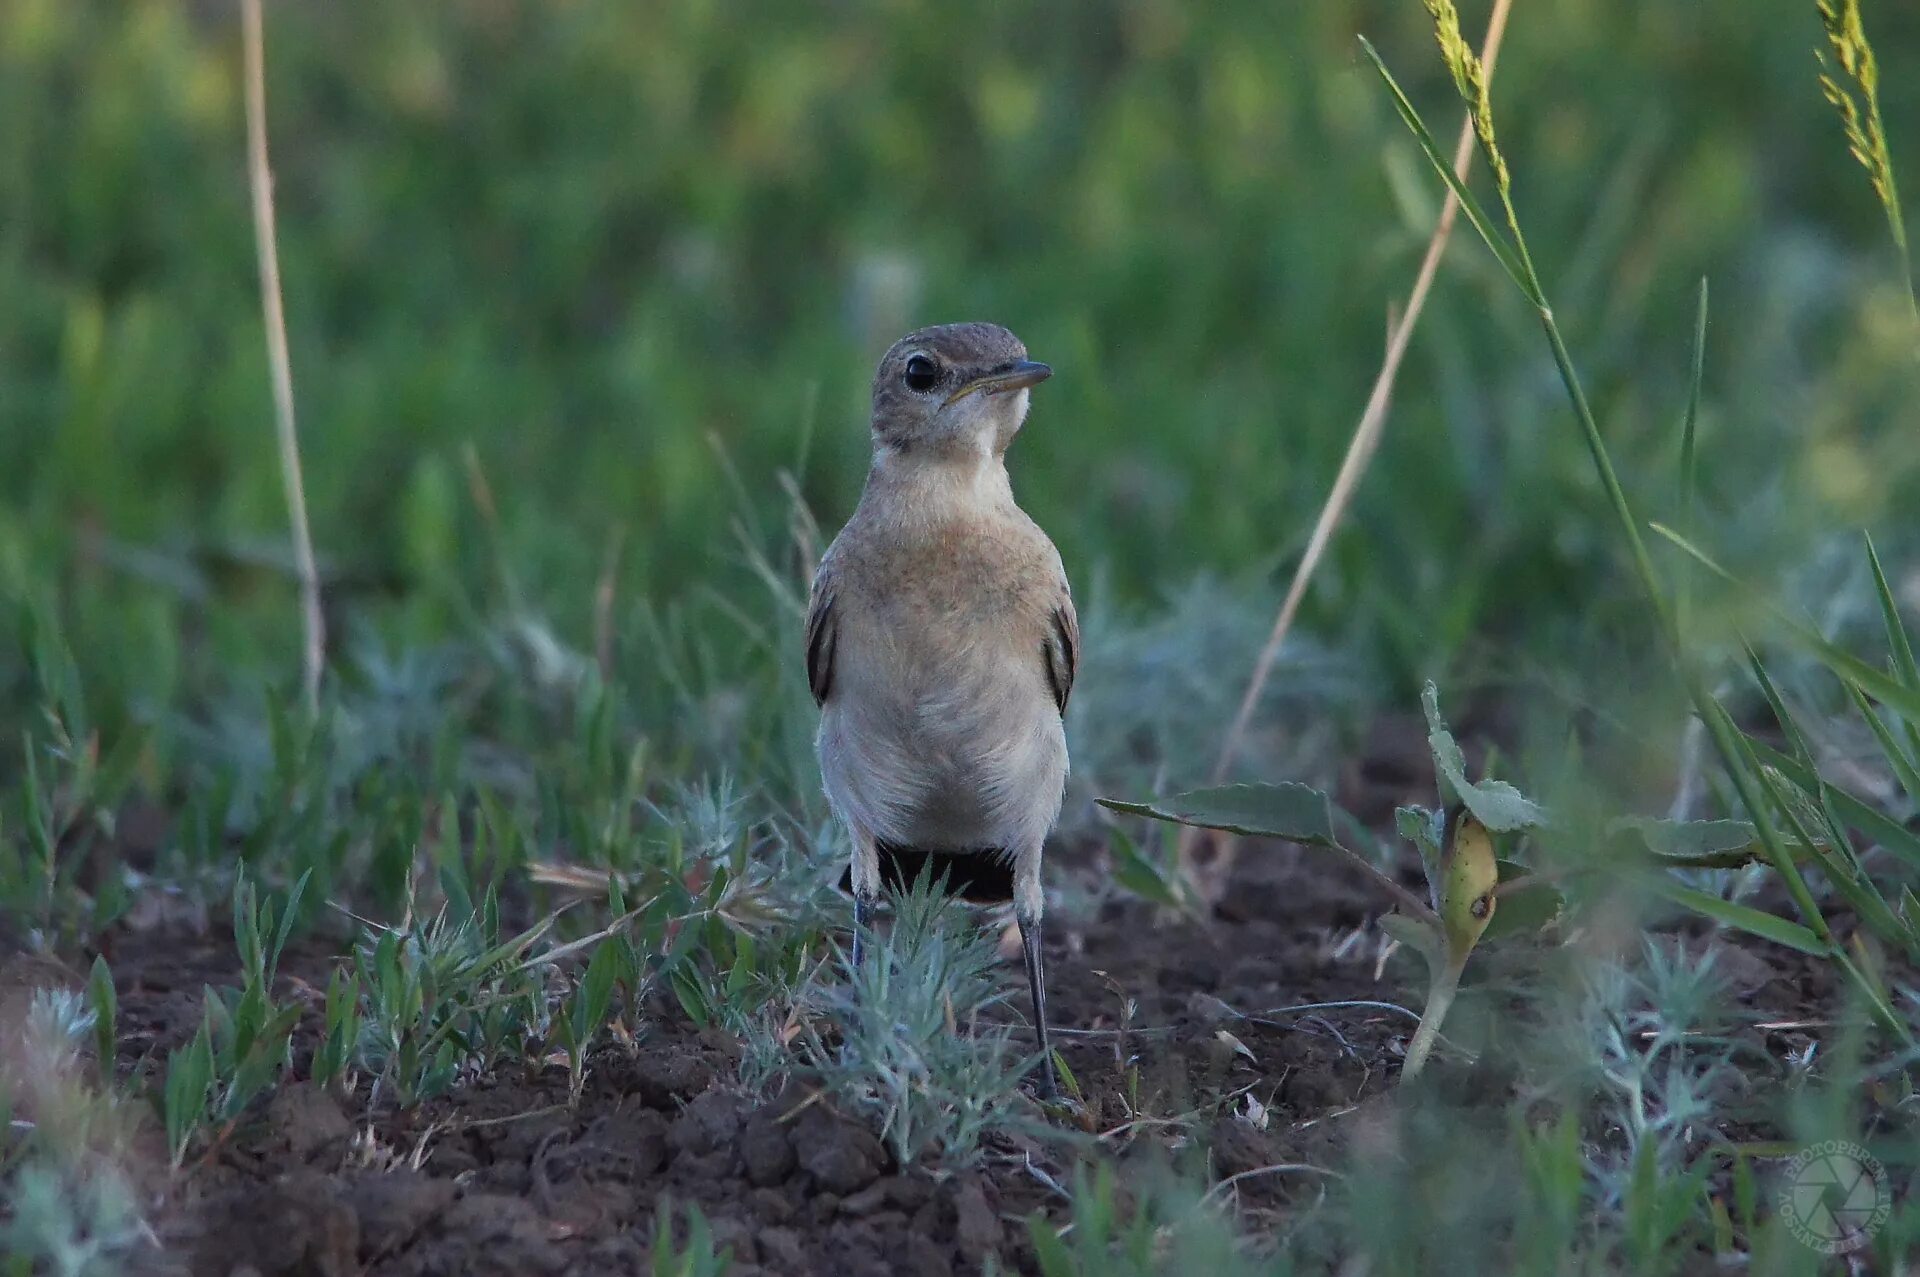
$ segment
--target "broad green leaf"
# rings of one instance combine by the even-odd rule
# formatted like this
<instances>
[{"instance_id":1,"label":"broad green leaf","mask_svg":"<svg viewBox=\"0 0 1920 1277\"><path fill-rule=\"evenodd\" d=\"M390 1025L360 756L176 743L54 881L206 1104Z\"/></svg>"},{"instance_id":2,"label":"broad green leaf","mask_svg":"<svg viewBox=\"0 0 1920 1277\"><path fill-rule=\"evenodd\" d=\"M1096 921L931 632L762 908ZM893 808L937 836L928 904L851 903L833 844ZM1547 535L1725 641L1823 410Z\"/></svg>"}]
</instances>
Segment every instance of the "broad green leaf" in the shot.
<instances>
[{"instance_id":1,"label":"broad green leaf","mask_svg":"<svg viewBox=\"0 0 1920 1277\"><path fill-rule=\"evenodd\" d=\"M1444 812L1417 807L1402 806L1395 810L1396 832L1416 846L1430 878L1436 875L1444 832Z\"/></svg>"},{"instance_id":2,"label":"broad green leaf","mask_svg":"<svg viewBox=\"0 0 1920 1277\"><path fill-rule=\"evenodd\" d=\"M1202 789L1155 802L1132 803L1104 798L1097 801L1112 810L1180 824L1253 836L1271 837L1314 846L1331 847L1339 845L1333 833L1330 801L1324 792L1302 784L1290 782L1277 784L1244 784Z\"/></svg>"},{"instance_id":3,"label":"broad green leaf","mask_svg":"<svg viewBox=\"0 0 1920 1277\"><path fill-rule=\"evenodd\" d=\"M1429 743L1438 771L1462 802L1487 829L1494 832L1509 832L1530 829L1546 823L1545 811L1509 783L1497 779L1474 783L1467 778L1464 754L1442 719L1438 705L1437 688L1430 682L1423 691L1422 702L1429 728Z\"/></svg>"},{"instance_id":4,"label":"broad green leaf","mask_svg":"<svg viewBox=\"0 0 1920 1277\"><path fill-rule=\"evenodd\" d=\"M1166 876L1140 852L1133 840L1117 827L1112 830L1109 848L1114 860L1113 879L1119 886L1153 903L1172 908L1180 908L1180 896Z\"/></svg>"},{"instance_id":5,"label":"broad green leaf","mask_svg":"<svg viewBox=\"0 0 1920 1277\"><path fill-rule=\"evenodd\" d=\"M1627 817L1612 820L1606 829L1610 837L1628 837L1663 862L1676 867L1703 868L1732 868L1747 864L1764 855L1757 843L1757 832L1750 822L1730 819L1681 821L1643 817Z\"/></svg>"},{"instance_id":6,"label":"broad green leaf","mask_svg":"<svg viewBox=\"0 0 1920 1277\"><path fill-rule=\"evenodd\" d=\"M1377 919L1381 929L1394 939L1422 954L1432 969L1444 965L1446 958L1446 940L1437 925L1401 913L1389 913Z\"/></svg>"}]
</instances>

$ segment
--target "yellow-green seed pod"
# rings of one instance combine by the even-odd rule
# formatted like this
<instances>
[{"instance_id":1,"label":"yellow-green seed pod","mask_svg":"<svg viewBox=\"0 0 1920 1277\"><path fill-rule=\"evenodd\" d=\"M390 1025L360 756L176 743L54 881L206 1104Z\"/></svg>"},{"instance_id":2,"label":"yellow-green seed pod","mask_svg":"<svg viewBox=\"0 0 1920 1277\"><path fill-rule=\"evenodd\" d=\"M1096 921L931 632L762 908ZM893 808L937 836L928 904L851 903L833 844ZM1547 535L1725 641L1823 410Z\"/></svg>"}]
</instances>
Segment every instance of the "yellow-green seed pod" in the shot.
<instances>
[{"instance_id":1,"label":"yellow-green seed pod","mask_svg":"<svg viewBox=\"0 0 1920 1277\"><path fill-rule=\"evenodd\" d=\"M1498 880L1498 865L1493 839L1484 825L1469 812L1461 808L1448 823L1451 836L1443 860L1440 913L1450 953L1458 960L1471 950L1492 919L1496 901L1494 890Z\"/></svg>"}]
</instances>

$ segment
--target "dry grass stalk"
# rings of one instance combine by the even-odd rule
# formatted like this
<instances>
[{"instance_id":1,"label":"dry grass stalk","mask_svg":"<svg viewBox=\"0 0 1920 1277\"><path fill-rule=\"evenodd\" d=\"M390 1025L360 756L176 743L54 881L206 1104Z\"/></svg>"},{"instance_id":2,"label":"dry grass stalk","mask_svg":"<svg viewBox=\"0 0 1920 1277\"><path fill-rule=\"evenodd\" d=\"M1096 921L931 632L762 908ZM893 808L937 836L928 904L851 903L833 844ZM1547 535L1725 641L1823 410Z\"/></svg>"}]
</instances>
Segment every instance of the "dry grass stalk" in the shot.
<instances>
[{"instance_id":1,"label":"dry grass stalk","mask_svg":"<svg viewBox=\"0 0 1920 1277\"><path fill-rule=\"evenodd\" d=\"M1449 190L1406 304L1392 331L1381 366L1342 463L1317 520L1266 643L1261 650L1211 776L1212 784L1223 784L1242 745L1256 707L1319 562L1379 444L1400 365L1422 311L1459 211L1458 198ZM1209 904L1220 899L1238 843L1227 835L1204 840L1196 829L1183 830L1179 846L1180 869ZM1495 0L1479 58L1474 63L1476 96L1486 98L1512 0ZM1463 122L1454 157L1454 168L1464 181L1477 140L1473 116ZM1202 845L1213 847L1211 855L1201 855Z\"/></svg>"},{"instance_id":2,"label":"dry grass stalk","mask_svg":"<svg viewBox=\"0 0 1920 1277\"><path fill-rule=\"evenodd\" d=\"M289 511L295 563L301 595L303 623L303 694L308 713L316 712L326 644L319 581L307 515L294 406L291 371L279 269L266 126L263 17L260 0L242 0L249 181L269 360L276 415L279 457Z\"/></svg>"}]
</instances>

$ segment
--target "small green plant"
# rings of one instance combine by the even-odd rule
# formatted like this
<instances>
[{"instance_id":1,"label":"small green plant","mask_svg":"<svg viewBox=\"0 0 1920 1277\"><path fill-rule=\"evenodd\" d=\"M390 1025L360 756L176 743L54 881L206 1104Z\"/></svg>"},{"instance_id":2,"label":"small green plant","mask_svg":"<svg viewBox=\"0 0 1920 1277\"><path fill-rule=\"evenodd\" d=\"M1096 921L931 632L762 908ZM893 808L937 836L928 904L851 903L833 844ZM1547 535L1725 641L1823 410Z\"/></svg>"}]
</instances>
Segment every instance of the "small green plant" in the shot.
<instances>
[{"instance_id":1,"label":"small green plant","mask_svg":"<svg viewBox=\"0 0 1920 1277\"><path fill-rule=\"evenodd\" d=\"M637 978L636 960L630 945L624 936L614 936L597 944L586 966L554 1018L552 1032L567 1054L570 1098L577 1104L584 1080L586 1052L605 1024L617 984L632 988Z\"/></svg>"},{"instance_id":2,"label":"small green plant","mask_svg":"<svg viewBox=\"0 0 1920 1277\"><path fill-rule=\"evenodd\" d=\"M993 1129L1029 1123L1017 1091L1017 1079L1035 1061L1021 1058L1008 1027L984 1023L983 1013L1003 1001L992 975L997 964L992 940L957 923L951 903L933 884L922 881L893 897L893 925L886 939L875 938L860 969L842 958L825 979L810 978L748 1026L748 1083L767 1086L796 1074L827 1090L846 1110L868 1115L902 1164L935 1157L948 1164L966 1164L980 1156L982 1136Z\"/></svg>"},{"instance_id":3,"label":"small green plant","mask_svg":"<svg viewBox=\"0 0 1920 1277\"><path fill-rule=\"evenodd\" d=\"M1504 780L1468 780L1463 753L1441 718L1435 689L1429 684L1422 699L1429 723L1429 741L1444 797L1449 790L1455 800L1436 811L1404 807L1397 813L1399 831L1418 849L1428 883L1429 899L1422 901L1341 840L1335 829L1357 827L1351 815L1337 809L1323 792L1301 784L1228 786L1192 792L1169 800L1145 803L1100 799L1108 809L1177 824L1282 839L1339 854L1366 873L1400 905L1400 912L1383 917L1381 926L1427 961L1430 983L1420 1026L1409 1046L1403 1076L1410 1078L1422 1071L1471 953L1499 916L1503 933L1539 929L1558 915L1560 895L1517 864L1497 859L1492 834L1524 834L1545 823L1542 809ZM1495 913L1503 895L1508 898L1504 916Z\"/></svg>"},{"instance_id":4,"label":"small green plant","mask_svg":"<svg viewBox=\"0 0 1920 1277\"><path fill-rule=\"evenodd\" d=\"M280 958L297 919L307 880L304 874L280 904L259 900L252 882L243 874L236 878L232 900L234 933L244 984L239 988L206 989L203 1017L191 1041L171 1051L155 1101L165 1128L170 1157L176 1169L183 1163L196 1136L209 1126L231 1124L280 1078L290 1063L290 1039L302 1008L296 1003L276 1004L272 992Z\"/></svg>"},{"instance_id":5,"label":"small green plant","mask_svg":"<svg viewBox=\"0 0 1920 1277\"><path fill-rule=\"evenodd\" d=\"M676 1243L672 1202L663 1196L656 1205L652 1246L649 1253L649 1272L652 1277L723 1277L731 1266L731 1247L716 1252L710 1227L698 1206L689 1203L684 1212L684 1241Z\"/></svg>"},{"instance_id":6,"label":"small green plant","mask_svg":"<svg viewBox=\"0 0 1920 1277\"><path fill-rule=\"evenodd\" d=\"M21 1168L9 1186L8 1216L0 1224L0 1261L10 1275L50 1274L54 1277L110 1277L126 1271L130 1255L148 1235L130 1186L121 1174L104 1167L75 1181L40 1163Z\"/></svg>"},{"instance_id":7,"label":"small green plant","mask_svg":"<svg viewBox=\"0 0 1920 1277\"><path fill-rule=\"evenodd\" d=\"M210 1029L204 1020L188 1043L171 1051L163 1077L159 1105L171 1163L176 1170L184 1163L190 1143L205 1125L215 1077Z\"/></svg>"},{"instance_id":8,"label":"small green plant","mask_svg":"<svg viewBox=\"0 0 1920 1277\"><path fill-rule=\"evenodd\" d=\"M1151 1277L1171 1273L1203 1273L1218 1277L1276 1277L1288 1270L1283 1261L1264 1261L1248 1250L1227 1215L1211 1206L1201 1188L1167 1171L1150 1172L1145 1184L1127 1186L1131 1191L1123 1195L1112 1167L1102 1164L1091 1172L1077 1174L1070 1188L1069 1225L1059 1229L1039 1214L1029 1218L1027 1227L1043 1277Z\"/></svg>"},{"instance_id":9,"label":"small green plant","mask_svg":"<svg viewBox=\"0 0 1920 1277\"><path fill-rule=\"evenodd\" d=\"M121 1271L144 1232L125 1167L136 1134L131 1112L112 1088L92 1085L81 1059L83 1047L102 1025L96 997L62 988L36 988L0 1059L0 1196L0 1270L12 1273L56 1273L90 1277Z\"/></svg>"},{"instance_id":10,"label":"small green plant","mask_svg":"<svg viewBox=\"0 0 1920 1277\"><path fill-rule=\"evenodd\" d=\"M315 1049L311 1070L312 1081L324 1087L342 1090L346 1087L350 1069L355 1060L362 1030L360 985L356 973L348 967L335 968L330 978L326 995L322 1036Z\"/></svg>"},{"instance_id":11,"label":"small green plant","mask_svg":"<svg viewBox=\"0 0 1920 1277\"><path fill-rule=\"evenodd\" d=\"M448 1090L464 1072L491 1064L505 1049L522 1050L548 1029L548 996L543 971L527 959L554 922L552 916L523 932L502 939L497 896L490 890L477 908L454 898L426 918L409 917L393 927L373 926L355 946L355 972L362 1001L356 1058L374 1077L374 1100L392 1099L405 1107Z\"/></svg>"},{"instance_id":12,"label":"small green plant","mask_svg":"<svg viewBox=\"0 0 1920 1277\"><path fill-rule=\"evenodd\" d=\"M290 1036L301 1012L298 1004L275 1004L272 990L281 957L298 916L308 877L304 873L276 911L273 903L257 901L254 885L243 875L236 882L232 903L236 941L244 983L237 993L229 990L207 998L215 1071L220 1088L212 1113L218 1121L231 1121L274 1082L288 1065Z\"/></svg>"},{"instance_id":13,"label":"small green plant","mask_svg":"<svg viewBox=\"0 0 1920 1277\"><path fill-rule=\"evenodd\" d=\"M23 766L18 817L25 840L0 835L0 907L20 922L27 942L45 951L63 950L102 931L124 912L130 902L127 875L111 854L117 809L129 788L145 742L144 734L129 729L108 749L90 719L74 659L60 633L42 609L25 612L25 642L34 675L41 730L20 733ZM108 864L88 891L81 888L82 870L98 855Z\"/></svg>"},{"instance_id":14,"label":"small green plant","mask_svg":"<svg viewBox=\"0 0 1920 1277\"><path fill-rule=\"evenodd\" d=\"M103 955L97 955L90 970L87 995L94 1021L94 1043L98 1076L102 1087L110 1086L114 1081L117 1044L117 997L111 971Z\"/></svg>"}]
</instances>

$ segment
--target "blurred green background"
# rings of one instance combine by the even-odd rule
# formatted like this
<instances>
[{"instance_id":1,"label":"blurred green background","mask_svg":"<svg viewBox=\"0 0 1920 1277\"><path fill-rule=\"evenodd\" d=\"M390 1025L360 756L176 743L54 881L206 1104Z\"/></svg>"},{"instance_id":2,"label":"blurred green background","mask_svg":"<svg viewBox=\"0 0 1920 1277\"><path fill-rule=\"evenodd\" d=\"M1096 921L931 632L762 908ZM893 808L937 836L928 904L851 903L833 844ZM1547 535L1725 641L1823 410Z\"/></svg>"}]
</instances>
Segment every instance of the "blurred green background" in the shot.
<instances>
[{"instance_id":1,"label":"blurred green background","mask_svg":"<svg viewBox=\"0 0 1920 1277\"><path fill-rule=\"evenodd\" d=\"M758 559L796 573L786 473L829 536L855 501L865 466L865 395L878 352L910 326L966 317L1003 321L1057 367L1012 458L1019 495L1057 540L1091 612L1142 619L1193 607L1187 583L1213 576L1256 617L1284 584L1354 424L1438 206L1440 189L1355 44L1368 34L1450 144L1459 113L1417 0L920 5L367 0L353 5L268 5L268 92L285 288L309 499L337 642L434 643L456 633L502 592L575 649L591 650L596 582L617 538L615 616L674 616L723 636ZM250 685L293 686L298 650L249 219L236 9L217 2L7 0L0 7L0 589L56 607L106 714L150 713ZM1532 0L1517 7L1494 85L1519 205L1603 425L1646 514L1670 511L1696 281L1712 279L1703 472L1715 542L1744 564L1817 565L1824 537L1865 525L1887 531L1898 563L1916 480L1914 342L1881 213L1817 88L1812 2L1627 4ZM1490 677L1590 645L1647 637L1536 322L1463 226L1403 369L1385 445L1308 604L1303 627L1396 697L1429 675ZM1871 5L1896 162L1920 172L1920 9ZM621 622L622 651L645 665L672 627ZM499 508L496 529L475 504L468 447Z\"/></svg>"}]
</instances>

